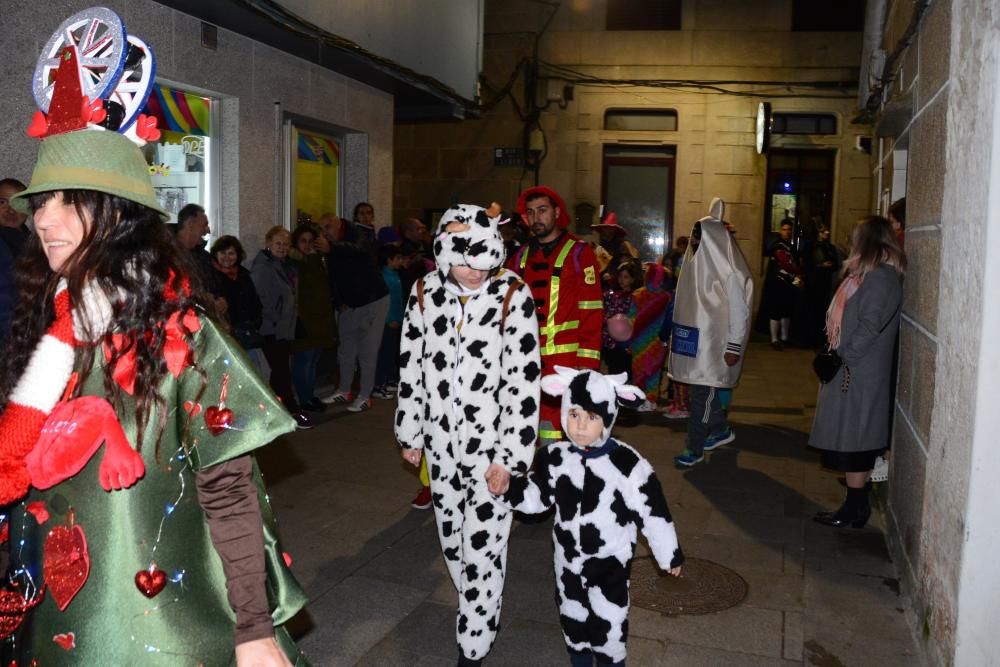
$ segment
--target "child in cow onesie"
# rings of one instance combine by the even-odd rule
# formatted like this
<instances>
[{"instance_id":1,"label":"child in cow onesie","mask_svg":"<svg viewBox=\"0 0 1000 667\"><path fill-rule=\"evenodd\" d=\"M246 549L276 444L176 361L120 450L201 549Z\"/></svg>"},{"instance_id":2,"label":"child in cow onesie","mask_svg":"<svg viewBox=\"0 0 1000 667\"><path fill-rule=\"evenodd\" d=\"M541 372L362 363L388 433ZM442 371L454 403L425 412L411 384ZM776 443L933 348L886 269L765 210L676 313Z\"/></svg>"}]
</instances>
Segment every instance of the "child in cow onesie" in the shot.
<instances>
[{"instance_id":1,"label":"child in cow onesie","mask_svg":"<svg viewBox=\"0 0 1000 667\"><path fill-rule=\"evenodd\" d=\"M498 219L477 206L460 205L444 213L433 243L438 269L415 284L409 297L402 330L400 380L395 430L405 460L418 466L422 453L427 457L433 506L446 565L460 597L456 626L461 665L478 665L493 644L498 629L508 540L513 514L494 501L490 493L505 490L512 473L524 473L532 460L537 434L541 368L535 307L530 289L512 273L501 268L506 250L497 229Z\"/></svg>"},{"instance_id":2,"label":"child in cow onesie","mask_svg":"<svg viewBox=\"0 0 1000 667\"><path fill-rule=\"evenodd\" d=\"M632 447L609 437L620 399L628 405L641 403L645 396L640 388L625 384L626 374L607 376L588 370L579 371L556 365L556 373L542 378L542 391L561 398L561 425L570 442L557 442L539 450L532 473L512 479L502 501L512 509L528 513L540 513L555 505L557 509L553 530L555 576L561 625L573 667L597 665L624 665L628 625L629 595L629 573L638 531L642 531L660 568L678 577L684 560L661 486L650 463Z\"/></svg>"}]
</instances>

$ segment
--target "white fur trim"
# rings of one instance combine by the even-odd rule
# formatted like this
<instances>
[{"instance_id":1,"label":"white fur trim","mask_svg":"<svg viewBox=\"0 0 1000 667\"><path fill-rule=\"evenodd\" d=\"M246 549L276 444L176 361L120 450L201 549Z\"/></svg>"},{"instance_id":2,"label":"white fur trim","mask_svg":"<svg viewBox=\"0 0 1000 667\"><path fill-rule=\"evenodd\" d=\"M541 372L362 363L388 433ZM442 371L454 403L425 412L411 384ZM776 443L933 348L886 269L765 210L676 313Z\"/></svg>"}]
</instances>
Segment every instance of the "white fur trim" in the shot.
<instances>
[{"instance_id":1,"label":"white fur trim","mask_svg":"<svg viewBox=\"0 0 1000 667\"><path fill-rule=\"evenodd\" d=\"M109 327L113 313L113 305L107 297L105 293L95 282L91 281L85 284L81 291L81 304L74 306L72 312L75 338L79 341L95 341L101 339Z\"/></svg>"},{"instance_id":2,"label":"white fur trim","mask_svg":"<svg viewBox=\"0 0 1000 667\"><path fill-rule=\"evenodd\" d=\"M33 352L28 365L10 397L11 402L37 409L47 414L51 412L60 399L72 373L75 360L74 348L62 342L53 336L46 334Z\"/></svg>"}]
</instances>

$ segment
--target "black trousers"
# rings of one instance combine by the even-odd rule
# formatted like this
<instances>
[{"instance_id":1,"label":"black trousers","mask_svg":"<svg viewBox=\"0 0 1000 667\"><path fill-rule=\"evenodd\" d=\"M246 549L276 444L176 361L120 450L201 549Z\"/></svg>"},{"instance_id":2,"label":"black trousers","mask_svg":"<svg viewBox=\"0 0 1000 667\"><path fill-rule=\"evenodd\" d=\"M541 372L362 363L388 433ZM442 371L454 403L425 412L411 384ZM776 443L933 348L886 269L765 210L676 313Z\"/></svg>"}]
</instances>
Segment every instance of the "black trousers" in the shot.
<instances>
[{"instance_id":1,"label":"black trousers","mask_svg":"<svg viewBox=\"0 0 1000 667\"><path fill-rule=\"evenodd\" d=\"M290 362L291 358L291 340L279 340L272 336L267 336L261 348L270 368L269 384L288 410L293 413L300 411L293 388Z\"/></svg>"}]
</instances>

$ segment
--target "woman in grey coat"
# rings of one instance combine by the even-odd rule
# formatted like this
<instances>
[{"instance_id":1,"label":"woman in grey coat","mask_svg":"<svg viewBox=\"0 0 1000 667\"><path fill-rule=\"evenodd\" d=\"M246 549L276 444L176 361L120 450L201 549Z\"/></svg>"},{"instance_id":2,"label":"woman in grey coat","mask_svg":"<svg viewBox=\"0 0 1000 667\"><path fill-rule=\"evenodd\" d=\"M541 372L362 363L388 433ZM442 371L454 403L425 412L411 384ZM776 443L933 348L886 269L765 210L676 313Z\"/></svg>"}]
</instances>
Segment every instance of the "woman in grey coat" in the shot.
<instances>
[{"instance_id":1,"label":"woman in grey coat","mask_svg":"<svg viewBox=\"0 0 1000 667\"><path fill-rule=\"evenodd\" d=\"M862 529L871 514L866 485L877 456L883 451L888 440L893 357L902 303L902 278L906 263L904 254L897 244L890 223L880 216L863 218L853 232L851 254L845 263L843 280L827 312L826 330L828 343L841 357L843 364L832 381L821 386L809 445L822 450L823 466L846 473L847 499L836 512L820 512L814 518L818 523L838 527L849 524Z\"/></svg>"},{"instance_id":2,"label":"woman in grey coat","mask_svg":"<svg viewBox=\"0 0 1000 667\"><path fill-rule=\"evenodd\" d=\"M262 322L259 332L264 340L261 348L270 368L269 384L295 419L300 429L312 428L311 420L300 409L293 391L290 365L291 355L291 344L295 337L297 316L297 280L296 269L287 259L290 247L290 234L284 227L274 226L265 235L265 247L254 259L251 269L251 275L262 305Z\"/></svg>"}]
</instances>

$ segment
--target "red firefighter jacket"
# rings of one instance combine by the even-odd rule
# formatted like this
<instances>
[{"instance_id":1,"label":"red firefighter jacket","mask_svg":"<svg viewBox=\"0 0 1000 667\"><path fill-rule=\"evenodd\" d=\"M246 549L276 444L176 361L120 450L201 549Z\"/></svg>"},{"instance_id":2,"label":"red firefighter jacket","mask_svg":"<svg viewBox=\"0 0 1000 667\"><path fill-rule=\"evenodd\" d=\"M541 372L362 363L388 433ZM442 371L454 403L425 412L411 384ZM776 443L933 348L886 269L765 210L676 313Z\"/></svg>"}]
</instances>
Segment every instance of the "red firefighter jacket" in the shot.
<instances>
[{"instance_id":1,"label":"red firefighter jacket","mask_svg":"<svg viewBox=\"0 0 1000 667\"><path fill-rule=\"evenodd\" d=\"M532 243L526 244L509 259L508 267L519 274L531 290L535 301L539 328L543 374L553 374L555 365L586 369L598 369L600 364L600 350L603 319L601 279L595 255L590 245L565 231L562 236L545 248Z\"/></svg>"}]
</instances>

